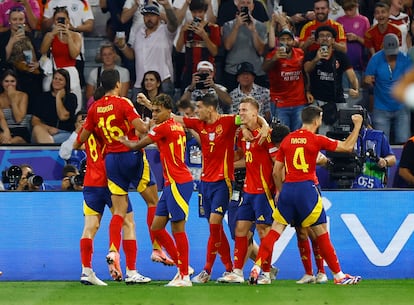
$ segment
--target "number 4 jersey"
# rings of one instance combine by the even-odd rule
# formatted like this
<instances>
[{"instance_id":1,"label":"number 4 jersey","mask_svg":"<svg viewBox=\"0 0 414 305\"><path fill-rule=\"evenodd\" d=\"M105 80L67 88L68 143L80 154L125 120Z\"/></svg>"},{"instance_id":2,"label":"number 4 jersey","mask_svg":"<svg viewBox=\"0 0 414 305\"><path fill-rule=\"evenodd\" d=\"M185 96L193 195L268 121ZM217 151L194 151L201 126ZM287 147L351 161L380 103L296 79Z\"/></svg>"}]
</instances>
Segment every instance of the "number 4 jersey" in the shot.
<instances>
[{"instance_id":1,"label":"number 4 jersey","mask_svg":"<svg viewBox=\"0 0 414 305\"><path fill-rule=\"evenodd\" d=\"M285 163L286 168L285 169L286 173L285 182L292 182L313 181L318 185L318 180L316 174L316 164L317 156L320 150L335 151L338 144L338 140L334 140L322 135L315 134L302 128L291 133L284 138L277 153L276 160Z\"/></svg>"}]
</instances>

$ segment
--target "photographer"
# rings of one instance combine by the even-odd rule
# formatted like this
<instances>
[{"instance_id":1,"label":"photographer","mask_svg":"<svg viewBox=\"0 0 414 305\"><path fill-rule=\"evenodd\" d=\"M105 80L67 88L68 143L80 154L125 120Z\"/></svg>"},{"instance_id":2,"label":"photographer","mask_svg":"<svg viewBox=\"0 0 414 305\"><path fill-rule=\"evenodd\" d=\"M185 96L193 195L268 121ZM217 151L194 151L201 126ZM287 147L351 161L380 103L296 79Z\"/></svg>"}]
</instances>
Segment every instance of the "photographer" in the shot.
<instances>
[{"instance_id":1,"label":"photographer","mask_svg":"<svg viewBox=\"0 0 414 305\"><path fill-rule=\"evenodd\" d=\"M215 73L213 64L208 61L200 61L197 65L197 72L193 74L191 84L186 88L184 93L180 99L183 100L199 100L207 94L212 94L218 98L219 102L218 111L221 113L228 113L232 102L231 98L227 91L227 89L223 86L215 83L214 80Z\"/></svg>"},{"instance_id":2,"label":"photographer","mask_svg":"<svg viewBox=\"0 0 414 305\"><path fill-rule=\"evenodd\" d=\"M357 143L357 155L363 160L362 171L355 179L351 188L364 188L368 189L377 188L382 188L386 187L388 175L388 167L394 166L396 163L396 158L387 138L383 131L374 129L369 125L367 124L361 128L359 137Z\"/></svg>"},{"instance_id":3,"label":"photographer","mask_svg":"<svg viewBox=\"0 0 414 305\"><path fill-rule=\"evenodd\" d=\"M82 191L83 189L83 179L84 173L80 174L79 170L74 166L72 165L66 165L63 169L63 177L61 185L61 190L64 191Z\"/></svg>"},{"instance_id":4,"label":"photographer","mask_svg":"<svg viewBox=\"0 0 414 305\"><path fill-rule=\"evenodd\" d=\"M23 164L19 166L11 166L10 168L3 172L3 178L2 176L3 183L8 184L7 190L24 191L38 191L53 190L53 187L44 183L42 177L38 175L34 174L33 168L27 164Z\"/></svg>"},{"instance_id":5,"label":"photographer","mask_svg":"<svg viewBox=\"0 0 414 305\"><path fill-rule=\"evenodd\" d=\"M344 188L350 187L353 188L362 188L369 189L386 187L388 174L388 167L396 165L396 158L387 138L383 131L374 129L370 126L367 111L361 107L356 107L352 108L346 108L339 111L338 129L335 132L329 133L330 137L339 138L352 128L353 124L350 120L344 119L353 114L361 114L364 119L358 138L356 148L352 156L344 156L332 154L327 155L331 159L330 174L334 188L342 186ZM353 172L349 171L352 166Z\"/></svg>"}]
</instances>

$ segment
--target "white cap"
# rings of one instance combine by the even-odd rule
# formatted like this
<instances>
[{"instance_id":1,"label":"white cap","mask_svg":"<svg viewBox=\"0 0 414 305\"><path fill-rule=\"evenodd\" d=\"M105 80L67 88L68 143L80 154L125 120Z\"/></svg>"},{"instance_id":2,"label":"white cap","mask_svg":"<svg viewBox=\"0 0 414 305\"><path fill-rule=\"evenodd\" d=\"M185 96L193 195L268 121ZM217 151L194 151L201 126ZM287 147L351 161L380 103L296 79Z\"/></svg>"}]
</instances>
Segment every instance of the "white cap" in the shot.
<instances>
[{"instance_id":1,"label":"white cap","mask_svg":"<svg viewBox=\"0 0 414 305\"><path fill-rule=\"evenodd\" d=\"M201 69L208 69L213 72L214 72L214 68L213 64L208 61L200 61L197 65L197 71L199 71Z\"/></svg>"}]
</instances>

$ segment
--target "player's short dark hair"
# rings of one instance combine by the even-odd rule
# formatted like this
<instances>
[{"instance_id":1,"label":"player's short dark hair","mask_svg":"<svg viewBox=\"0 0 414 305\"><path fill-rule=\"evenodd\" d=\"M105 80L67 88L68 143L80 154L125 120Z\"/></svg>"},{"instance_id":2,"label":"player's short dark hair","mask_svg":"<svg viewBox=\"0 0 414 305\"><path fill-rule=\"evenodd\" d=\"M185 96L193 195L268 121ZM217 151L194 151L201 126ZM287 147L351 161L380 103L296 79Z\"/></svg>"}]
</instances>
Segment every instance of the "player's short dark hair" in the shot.
<instances>
[{"instance_id":1,"label":"player's short dark hair","mask_svg":"<svg viewBox=\"0 0 414 305\"><path fill-rule=\"evenodd\" d=\"M185 109L190 108L194 111L195 110L195 106L193 102L190 101L192 100L186 99L182 99L178 101L176 105L177 108Z\"/></svg>"},{"instance_id":2,"label":"player's short dark hair","mask_svg":"<svg viewBox=\"0 0 414 305\"><path fill-rule=\"evenodd\" d=\"M95 91L93 95L93 99L96 101L102 98L105 94L106 93L104 88L101 86L99 86L99 87L95 89Z\"/></svg>"},{"instance_id":3,"label":"player's short dark hair","mask_svg":"<svg viewBox=\"0 0 414 305\"><path fill-rule=\"evenodd\" d=\"M283 124L279 123L272 123L270 127L272 128L271 136L271 140L273 144L277 144L282 142L282 141L290 132L290 128L287 126Z\"/></svg>"},{"instance_id":4,"label":"player's short dark hair","mask_svg":"<svg viewBox=\"0 0 414 305\"><path fill-rule=\"evenodd\" d=\"M198 99L198 101L200 101L206 106L211 106L215 109L217 109L218 103L218 99L216 95L209 93L205 94L205 95Z\"/></svg>"},{"instance_id":5,"label":"player's short dark hair","mask_svg":"<svg viewBox=\"0 0 414 305\"><path fill-rule=\"evenodd\" d=\"M323 111L321 107L313 105L312 105L305 107L302 111L301 116L302 122L305 124L310 124L317 118L321 116L321 114Z\"/></svg>"},{"instance_id":6,"label":"player's short dark hair","mask_svg":"<svg viewBox=\"0 0 414 305\"><path fill-rule=\"evenodd\" d=\"M151 103L153 104L151 105L155 105L164 107L166 109L173 110L173 101L171 97L167 94L162 93L162 94L157 95Z\"/></svg>"},{"instance_id":7,"label":"player's short dark hair","mask_svg":"<svg viewBox=\"0 0 414 305\"><path fill-rule=\"evenodd\" d=\"M101 75L101 85L105 90L107 92L115 88L117 83L120 81L120 76L119 72L115 69L107 69L109 70L104 70Z\"/></svg>"}]
</instances>

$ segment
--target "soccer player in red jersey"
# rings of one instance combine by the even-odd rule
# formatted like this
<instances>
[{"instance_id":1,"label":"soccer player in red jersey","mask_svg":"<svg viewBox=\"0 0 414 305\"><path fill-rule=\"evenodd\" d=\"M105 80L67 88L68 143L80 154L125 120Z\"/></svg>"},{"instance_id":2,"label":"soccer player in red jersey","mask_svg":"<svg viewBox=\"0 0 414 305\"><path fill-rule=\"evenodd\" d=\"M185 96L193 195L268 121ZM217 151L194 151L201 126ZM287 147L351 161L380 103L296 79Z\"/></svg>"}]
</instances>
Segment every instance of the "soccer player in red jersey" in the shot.
<instances>
[{"instance_id":1,"label":"soccer player in red jersey","mask_svg":"<svg viewBox=\"0 0 414 305\"><path fill-rule=\"evenodd\" d=\"M198 101L196 111L198 117L186 118L175 116L176 121L184 124L186 128L192 129L199 134L201 145L203 166L199 191L202 208L199 213L208 219L210 232L207 247L206 263L203 270L191 280L196 283L205 283L209 281L213 264L218 252L227 272L231 272L233 268L230 253L230 248L228 240L223 230L222 221L227 210L230 199L232 195L232 181L234 181L234 141L236 132L240 123L237 115L222 115L217 112L218 100L214 95L207 94ZM266 136L261 138L266 138L269 130L268 128L262 128L260 132ZM260 122L261 126L268 126L265 120L260 117Z\"/></svg>"},{"instance_id":2,"label":"soccer player in red jersey","mask_svg":"<svg viewBox=\"0 0 414 305\"><path fill-rule=\"evenodd\" d=\"M110 208L112 209L111 194L107 186L108 182L106 177L105 164L103 156L103 148L92 133L85 143L86 160L87 164L83 187L84 205L83 204L84 220L84 227L80 243L80 247L82 267L81 283L88 285L95 285L106 286L107 284L97 278L92 268L93 240L99 228L106 204ZM136 270L136 236L134 216L131 203L128 200L128 207L123 226L123 248L125 253L127 269L127 276L125 280L126 284L147 283L150 279L139 274Z\"/></svg>"},{"instance_id":3,"label":"soccer player in red jersey","mask_svg":"<svg viewBox=\"0 0 414 305\"><path fill-rule=\"evenodd\" d=\"M118 71L114 70L105 70L101 76L101 83L105 93L104 97L97 101L90 107L84 127L78 139L74 145L75 150L90 137L89 136L93 133L97 140L101 142L105 147L105 165L107 173L108 185L112 195L113 213L109 228L109 241L110 245L107 260L108 266L112 277L116 280L122 279L122 272L119 267L119 251L121 240L121 231L128 208L128 189L132 183L142 195L144 191L151 182L149 175L150 170L143 151L134 152L129 149L119 141L119 137L127 135L129 138L137 140L136 132L141 133L147 132L147 126L141 119L130 100L119 96L121 85Z\"/></svg>"},{"instance_id":4,"label":"soccer player in red jersey","mask_svg":"<svg viewBox=\"0 0 414 305\"><path fill-rule=\"evenodd\" d=\"M183 126L175 121L171 116L173 105L171 97L165 94L161 94L156 97L152 103L152 116L156 126L151 129L147 135L138 142L122 138L120 141L130 148L135 150L139 150L152 143L156 143L160 152L160 157L163 168L163 172L165 183L162 195L158 203L155 217L151 228L157 240L160 240L173 260L174 260L179 269L179 273L165 286L179 287L184 286L192 286L189 276L188 266L189 246L187 236L185 230L185 224L188 217L189 207L189 203L193 190L193 181L192 176L185 163L185 158L186 136ZM175 243L171 237L165 230L165 226L170 219L171 221L171 229L174 237Z\"/></svg>"},{"instance_id":5,"label":"soccer player in red jersey","mask_svg":"<svg viewBox=\"0 0 414 305\"><path fill-rule=\"evenodd\" d=\"M264 238L269 231L273 220L272 214L275 207L273 199L275 195L275 186L272 175L273 163L277 150L269 135L266 139L263 144L259 145L257 136L260 128L258 121L259 103L252 97L246 97L241 100L239 107L239 113L241 122L246 128L250 130L254 138L253 141L246 140L240 129L237 139L237 153L241 159L244 155L246 170L246 176L243 189L243 199L238 206L236 228L235 232L234 265L233 271L218 279L219 282L238 283L244 283L243 268L248 250L249 243L248 238L251 227L254 223L260 238ZM270 264L271 256L263 266L264 273L258 281L261 284L270 284Z\"/></svg>"},{"instance_id":6,"label":"soccer player in red jersey","mask_svg":"<svg viewBox=\"0 0 414 305\"><path fill-rule=\"evenodd\" d=\"M333 274L335 284L345 285L350 284L355 284L361 280L361 276L351 276L342 272L335 250L331 243L326 225L326 215L323 207L316 174L316 166L318 155L321 150L340 152L352 152L358 137L363 120L362 116L357 114L351 116L355 126L349 136L343 141L334 140L316 133L322 122L322 109L317 106L309 106L302 111L302 128L289 134L282 142L277 154L273 172L277 189L280 191L278 198L277 207L273 215L274 220L271 229L265 238L261 242L256 262L251 271L249 280L250 284L257 284L261 268L272 252L273 246L289 223L293 226L309 227L315 233L322 257L327 263ZM281 180L285 177L284 182Z\"/></svg>"}]
</instances>

